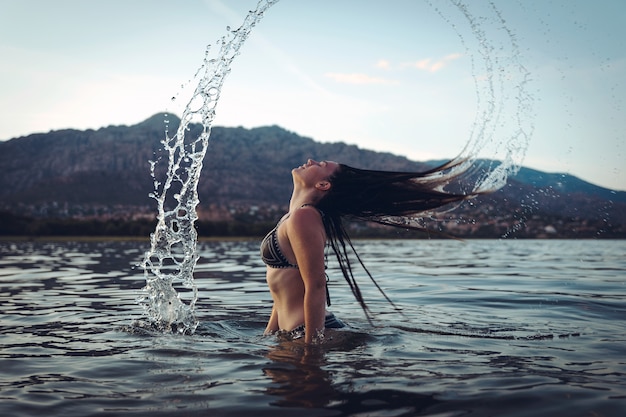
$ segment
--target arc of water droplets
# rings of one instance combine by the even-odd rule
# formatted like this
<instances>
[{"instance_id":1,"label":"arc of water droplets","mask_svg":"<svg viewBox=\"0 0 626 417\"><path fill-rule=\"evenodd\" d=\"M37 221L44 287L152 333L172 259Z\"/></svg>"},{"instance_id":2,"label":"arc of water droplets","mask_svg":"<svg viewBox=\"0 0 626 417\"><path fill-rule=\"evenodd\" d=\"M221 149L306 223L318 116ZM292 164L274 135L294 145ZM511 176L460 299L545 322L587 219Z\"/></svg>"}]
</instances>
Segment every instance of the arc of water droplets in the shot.
<instances>
[{"instance_id":1,"label":"arc of water droplets","mask_svg":"<svg viewBox=\"0 0 626 417\"><path fill-rule=\"evenodd\" d=\"M478 154L487 143L496 144L494 152L498 154L501 143L505 148L505 155L495 168L486 170L475 186L474 191L495 190L505 186L508 177L517 173L521 166L534 129L532 122L533 97L528 93L527 88L530 78L530 73L520 61L520 52L515 34L507 26L501 12L490 2L491 11L494 15L493 21L496 26L495 30L503 31L508 45L501 45L498 49L491 39L496 39L495 33L488 34L461 0L451 0L467 21L478 43L478 51L483 60L485 75L484 83L491 99L485 103L481 102L479 80L475 74L477 102L479 109L472 134L463 152L472 157ZM504 135L497 129L507 115L514 119L515 129ZM506 91L506 85L515 87L514 97L510 97ZM472 67L476 72L476 64L472 55ZM496 77L497 86L493 83Z\"/></svg>"},{"instance_id":2,"label":"arc of water droplets","mask_svg":"<svg viewBox=\"0 0 626 417\"><path fill-rule=\"evenodd\" d=\"M477 67L474 56L470 54L476 87L478 112L474 124L472 134L463 152L479 173L473 191L495 191L505 186L509 177L515 175L521 167L534 130L533 97L528 90L531 79L530 73L522 63L521 52L515 35L508 27L500 11L490 1L489 6L493 15L490 21L484 17L480 23L469 10L469 6L461 0L450 0L468 24L477 43L476 49L482 59L482 67ZM502 237L507 237L521 227L532 210L532 207L523 207L515 222ZM479 153L488 145L496 146L485 161L477 160ZM486 102L481 100L481 84L488 93ZM512 123L512 130L504 130L500 127ZM470 49L459 32L457 32L468 52ZM499 33L503 35L504 40L499 45L497 41ZM475 72L479 69L484 71L482 80ZM503 146L505 155L501 158L496 158ZM507 91L507 87L515 90Z\"/></svg>"},{"instance_id":3,"label":"arc of water droplets","mask_svg":"<svg viewBox=\"0 0 626 417\"><path fill-rule=\"evenodd\" d=\"M522 63L521 55L515 34L507 27L505 19L493 3L489 3L489 10L478 18L469 9L478 3L459 0L450 0L444 3L424 0L455 31L471 61L471 69L476 91L476 114L469 139L457 158L462 162L444 175L456 178L456 173L462 173L458 185L462 192L476 192L495 191L505 186L508 179L519 171L534 130L533 97L527 90L531 80L529 72ZM401 219L407 224L423 226L425 219L421 216ZM444 213L446 209L440 209L428 214L433 219ZM472 37L466 40L463 29L471 31ZM490 154L485 155L488 145ZM448 210L455 209L452 205ZM508 130L503 128L513 126Z\"/></svg>"},{"instance_id":4,"label":"arc of water droplets","mask_svg":"<svg viewBox=\"0 0 626 417\"><path fill-rule=\"evenodd\" d=\"M193 273L198 257L197 250L197 233L193 224L197 218L196 209L199 202L197 188L204 159L209 143L211 128L224 79L229 72L231 64L253 28L268 8L279 0L260 0L255 10L249 12L240 28L235 30L226 29L228 33L220 39L218 55L213 58L210 45L206 51L203 64L196 73L197 85L181 116L181 121L175 135L170 137L168 131L161 143L168 158L166 177L163 182L158 181L157 161L151 161L151 173L154 180L155 192L149 195L158 203L157 226L151 236L151 246L142 263L146 284L138 301L143 307L151 326L160 331L170 331L189 334L194 332L198 324L194 310L197 299L197 288L193 279ZM197 137L193 137L188 125L198 119L202 124L202 131ZM189 299L183 300L173 285L180 285Z\"/></svg>"},{"instance_id":5,"label":"arc of water droplets","mask_svg":"<svg viewBox=\"0 0 626 417\"><path fill-rule=\"evenodd\" d=\"M462 0L450 0L446 3L434 3L429 0L425 0L440 17L454 29L470 59L476 94L476 114L471 134L458 158L466 161L455 169L464 172L471 166L468 173L478 175L478 179L472 181L473 187L470 191L478 191L497 190L505 185L508 177L517 173L523 161L533 130L533 98L527 91L531 75L521 61L521 55L515 34L507 27L505 19L493 3L489 3L490 12L477 18L470 11L470 5ZM479 155L489 145L494 146L490 161L479 161ZM460 27L469 29L475 44L469 45ZM510 123L514 124L513 131L503 131L502 126ZM505 155L501 158L497 157L503 144ZM452 6L451 10L443 11L447 5Z\"/></svg>"}]
</instances>

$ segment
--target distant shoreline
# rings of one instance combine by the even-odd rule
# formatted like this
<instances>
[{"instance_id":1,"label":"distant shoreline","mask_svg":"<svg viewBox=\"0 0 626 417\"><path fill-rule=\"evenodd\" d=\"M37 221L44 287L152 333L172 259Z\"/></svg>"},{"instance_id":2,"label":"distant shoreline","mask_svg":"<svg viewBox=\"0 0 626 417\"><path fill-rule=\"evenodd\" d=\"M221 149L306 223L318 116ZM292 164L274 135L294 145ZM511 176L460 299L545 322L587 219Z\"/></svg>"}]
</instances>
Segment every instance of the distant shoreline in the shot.
<instances>
[{"instance_id":1,"label":"distant shoreline","mask_svg":"<svg viewBox=\"0 0 626 417\"><path fill-rule=\"evenodd\" d=\"M0 236L0 242L112 242L116 241L131 242L141 242L150 243L150 237L128 236L25 236ZM626 240L626 237L573 237L569 238L565 237L511 237L507 238L497 237L451 237L447 238L443 237L396 237L355 237L351 239L355 241L364 240L458 240L462 241L479 240L552 240L556 241L563 240L600 240L604 241L609 240ZM247 236L212 236L208 237L198 237L198 242L241 241L256 241L260 242L262 238Z\"/></svg>"},{"instance_id":2,"label":"distant shoreline","mask_svg":"<svg viewBox=\"0 0 626 417\"><path fill-rule=\"evenodd\" d=\"M118 241L141 242L150 243L150 237L132 236L56 236L52 235L48 236L37 236L20 235L16 236L0 236L0 242L20 242L33 241L48 242L52 241L67 242L73 241L86 242L109 241ZM260 238L243 236L241 237L228 236L222 237L210 236L212 237L199 237L198 242L211 241L246 241L261 240Z\"/></svg>"}]
</instances>

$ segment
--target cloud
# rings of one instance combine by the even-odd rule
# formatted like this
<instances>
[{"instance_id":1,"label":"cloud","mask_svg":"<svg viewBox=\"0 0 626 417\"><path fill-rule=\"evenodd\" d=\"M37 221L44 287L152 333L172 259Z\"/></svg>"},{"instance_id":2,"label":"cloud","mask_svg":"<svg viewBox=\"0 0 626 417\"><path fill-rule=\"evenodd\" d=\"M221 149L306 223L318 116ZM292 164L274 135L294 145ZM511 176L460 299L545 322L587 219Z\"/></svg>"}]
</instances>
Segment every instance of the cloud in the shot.
<instances>
[{"instance_id":1,"label":"cloud","mask_svg":"<svg viewBox=\"0 0 626 417\"><path fill-rule=\"evenodd\" d=\"M325 76L332 79L337 82L347 84L356 84L360 85L371 84L388 85L393 84L397 84L397 81L377 77L373 77L366 74L360 73L351 73L347 74L343 73L326 73Z\"/></svg>"},{"instance_id":2,"label":"cloud","mask_svg":"<svg viewBox=\"0 0 626 417\"><path fill-rule=\"evenodd\" d=\"M377 62L376 67L382 69L387 70L391 68L391 63L388 61L384 59L382 59Z\"/></svg>"},{"instance_id":3,"label":"cloud","mask_svg":"<svg viewBox=\"0 0 626 417\"><path fill-rule=\"evenodd\" d=\"M433 73L440 71L444 68L451 62L462 57L462 54L458 53L454 53L446 56L442 58L435 60L431 58L427 58L413 62L402 64L403 68L409 67Z\"/></svg>"},{"instance_id":4,"label":"cloud","mask_svg":"<svg viewBox=\"0 0 626 417\"><path fill-rule=\"evenodd\" d=\"M386 59L381 59L377 61L375 67L379 70L388 71L398 69L412 68L433 73L439 72L447 66L453 61L462 57L461 53L453 53L438 59L427 58L412 62L402 64L396 66ZM346 84L365 85L369 84L388 85L398 84L398 81L386 78L372 76L362 73L326 73L325 76L332 79L336 82Z\"/></svg>"}]
</instances>

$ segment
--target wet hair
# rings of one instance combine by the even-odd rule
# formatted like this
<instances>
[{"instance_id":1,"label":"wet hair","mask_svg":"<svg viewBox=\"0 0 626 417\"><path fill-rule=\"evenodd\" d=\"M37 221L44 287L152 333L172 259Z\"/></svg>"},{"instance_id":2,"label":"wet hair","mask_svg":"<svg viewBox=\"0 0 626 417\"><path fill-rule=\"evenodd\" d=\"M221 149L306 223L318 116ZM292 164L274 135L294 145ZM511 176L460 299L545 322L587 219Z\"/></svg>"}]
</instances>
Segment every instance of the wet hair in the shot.
<instances>
[{"instance_id":1,"label":"wet hair","mask_svg":"<svg viewBox=\"0 0 626 417\"><path fill-rule=\"evenodd\" d=\"M428 231L419 221L421 217L430 216L436 208L453 205L474 197L482 192L463 192L461 181L452 182L466 176L472 164L464 159L454 159L432 169L421 172L395 172L358 169L341 164L329 179L331 187L324 196L315 206L324 213L323 220L329 244L336 256L339 266L355 297L370 321L370 314L354 276L349 254L352 253L375 285L388 302L395 306L376 282L366 267L352 244L344 224L344 220L354 220L369 221L391 226ZM444 190L448 186L455 186L455 192Z\"/></svg>"}]
</instances>

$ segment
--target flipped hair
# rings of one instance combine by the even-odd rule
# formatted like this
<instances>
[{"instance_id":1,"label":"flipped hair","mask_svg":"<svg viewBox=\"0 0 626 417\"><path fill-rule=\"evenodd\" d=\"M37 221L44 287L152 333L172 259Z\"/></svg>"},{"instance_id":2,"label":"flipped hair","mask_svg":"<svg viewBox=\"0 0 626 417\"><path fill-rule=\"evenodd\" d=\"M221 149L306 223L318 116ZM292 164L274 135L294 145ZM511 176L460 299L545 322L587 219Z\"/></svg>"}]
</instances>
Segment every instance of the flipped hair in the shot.
<instances>
[{"instance_id":1,"label":"flipped hair","mask_svg":"<svg viewBox=\"0 0 626 417\"><path fill-rule=\"evenodd\" d=\"M471 164L467 159L455 159L430 170L419 172L399 172L368 170L360 169L341 164L329 179L331 187L324 196L315 206L324 213L323 221L329 243L338 260L339 266L355 297L370 321L370 314L354 276L352 265L349 256L349 250L353 253L361 266L378 289L388 302L398 309L375 281L352 244L343 222L344 218L365 221L370 221L390 226L427 231L425 227L414 224L415 217L429 215L435 209L472 198L484 192L479 191L466 193L444 191L445 187L468 172Z\"/></svg>"}]
</instances>

